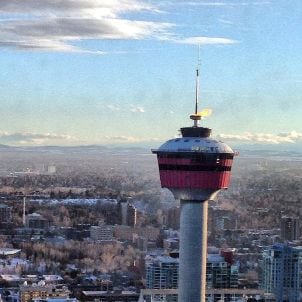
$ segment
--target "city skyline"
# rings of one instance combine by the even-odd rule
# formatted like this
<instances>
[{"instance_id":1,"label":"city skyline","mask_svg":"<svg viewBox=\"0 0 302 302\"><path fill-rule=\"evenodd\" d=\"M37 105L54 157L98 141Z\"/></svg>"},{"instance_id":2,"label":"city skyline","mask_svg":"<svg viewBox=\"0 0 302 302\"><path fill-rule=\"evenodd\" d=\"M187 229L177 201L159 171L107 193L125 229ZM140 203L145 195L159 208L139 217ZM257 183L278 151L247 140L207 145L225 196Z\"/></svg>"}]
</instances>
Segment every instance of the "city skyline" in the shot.
<instances>
[{"instance_id":1,"label":"city skyline","mask_svg":"<svg viewBox=\"0 0 302 302\"><path fill-rule=\"evenodd\" d=\"M141 1L127 0L105 1L44 1L40 3L16 0L0 4L1 24L0 37L1 57L2 115L0 133L0 143L11 145L63 145L102 144L155 145L177 134L180 127L191 124L188 118L194 107L195 81L195 71L198 59L198 45L201 45L201 99L200 108L213 108L213 113L204 123L214 129L213 136L236 145L248 144L269 147L290 148L302 150L301 103L302 62L299 55L302 44L299 31L302 7L299 1L198 1Z\"/></svg>"}]
</instances>

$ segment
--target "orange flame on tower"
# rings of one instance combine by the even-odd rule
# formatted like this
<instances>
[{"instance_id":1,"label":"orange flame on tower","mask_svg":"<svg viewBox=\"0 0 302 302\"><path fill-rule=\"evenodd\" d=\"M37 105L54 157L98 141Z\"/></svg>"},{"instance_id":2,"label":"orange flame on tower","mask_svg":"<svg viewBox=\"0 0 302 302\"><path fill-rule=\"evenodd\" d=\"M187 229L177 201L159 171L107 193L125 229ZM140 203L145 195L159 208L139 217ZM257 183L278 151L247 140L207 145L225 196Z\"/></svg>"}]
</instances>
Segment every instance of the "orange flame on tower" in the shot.
<instances>
[{"instance_id":1,"label":"orange flame on tower","mask_svg":"<svg viewBox=\"0 0 302 302\"><path fill-rule=\"evenodd\" d=\"M212 113L212 109L208 108L206 108L201 111L196 114L202 118L204 118L210 116Z\"/></svg>"}]
</instances>

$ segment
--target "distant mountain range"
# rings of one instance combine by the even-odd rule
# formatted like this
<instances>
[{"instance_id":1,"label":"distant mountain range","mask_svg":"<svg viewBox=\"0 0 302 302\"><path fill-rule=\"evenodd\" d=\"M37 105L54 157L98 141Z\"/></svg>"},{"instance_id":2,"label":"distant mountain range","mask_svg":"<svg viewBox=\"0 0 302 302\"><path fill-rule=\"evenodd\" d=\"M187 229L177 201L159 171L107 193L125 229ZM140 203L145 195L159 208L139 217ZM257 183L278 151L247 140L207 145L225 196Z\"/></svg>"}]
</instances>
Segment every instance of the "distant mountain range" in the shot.
<instances>
[{"instance_id":1,"label":"distant mountain range","mask_svg":"<svg viewBox=\"0 0 302 302\"><path fill-rule=\"evenodd\" d=\"M0 144L0 149L4 149L11 148L10 146L2 144Z\"/></svg>"},{"instance_id":2,"label":"distant mountain range","mask_svg":"<svg viewBox=\"0 0 302 302\"><path fill-rule=\"evenodd\" d=\"M113 146L95 145L91 145L69 146L11 146L0 144L0 151L18 151L23 152L21 151L44 152L58 152L62 153L67 152L76 153L89 152L87 153L100 152L110 152L114 151L114 152L118 151L122 152L149 151L151 152L150 148L146 148L133 146Z\"/></svg>"},{"instance_id":3,"label":"distant mountain range","mask_svg":"<svg viewBox=\"0 0 302 302\"><path fill-rule=\"evenodd\" d=\"M122 145L116 146L94 145L65 146L12 146L0 144L0 152L12 151L23 152L21 151L42 152L75 153L95 153L100 153L121 152L128 152L132 153L141 152L150 152L150 147L136 146L126 146ZM261 156L265 157L278 156L295 156L293 157L302 156L302 145L298 144L293 145L243 145L232 148L240 153L240 154L250 156Z\"/></svg>"}]
</instances>

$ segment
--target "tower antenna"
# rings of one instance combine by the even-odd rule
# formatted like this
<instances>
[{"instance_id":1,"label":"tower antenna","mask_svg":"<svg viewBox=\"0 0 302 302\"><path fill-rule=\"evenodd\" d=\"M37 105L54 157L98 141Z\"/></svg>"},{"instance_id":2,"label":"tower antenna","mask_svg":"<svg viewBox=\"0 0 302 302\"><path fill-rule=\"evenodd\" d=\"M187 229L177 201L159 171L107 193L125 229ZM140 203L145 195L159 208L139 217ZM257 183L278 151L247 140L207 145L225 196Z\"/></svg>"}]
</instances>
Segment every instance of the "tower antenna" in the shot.
<instances>
[{"instance_id":1,"label":"tower antenna","mask_svg":"<svg viewBox=\"0 0 302 302\"><path fill-rule=\"evenodd\" d=\"M201 62L201 48L199 44L198 49L198 60L196 70L196 79L195 96L195 110L194 114L190 115L190 117L194 122L194 127L198 127L198 122L201 118L198 114L199 95L199 73Z\"/></svg>"}]
</instances>

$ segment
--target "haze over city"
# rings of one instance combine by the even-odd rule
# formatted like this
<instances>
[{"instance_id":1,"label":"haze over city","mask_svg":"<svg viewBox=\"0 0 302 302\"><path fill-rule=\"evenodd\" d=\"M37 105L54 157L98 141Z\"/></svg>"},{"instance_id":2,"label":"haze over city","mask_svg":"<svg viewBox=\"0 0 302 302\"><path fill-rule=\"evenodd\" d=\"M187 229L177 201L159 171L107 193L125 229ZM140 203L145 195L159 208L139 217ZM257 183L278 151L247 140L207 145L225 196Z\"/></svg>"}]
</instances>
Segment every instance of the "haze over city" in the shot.
<instances>
[{"instance_id":1,"label":"haze over city","mask_svg":"<svg viewBox=\"0 0 302 302\"><path fill-rule=\"evenodd\" d=\"M201 108L213 108L213 115L206 120L206 125L215 129L213 135L236 146L247 144L266 149L275 148L301 150L301 92L302 73L300 27L302 5L300 1L150 1L121 0L111 1L17 1L0 1L1 92L2 116L0 123L0 143L19 146L38 145L58 145L117 144L153 146L166 139L175 136L181 125L191 125L188 116L193 111L195 71L198 58L198 45L201 45Z\"/></svg>"}]
</instances>

